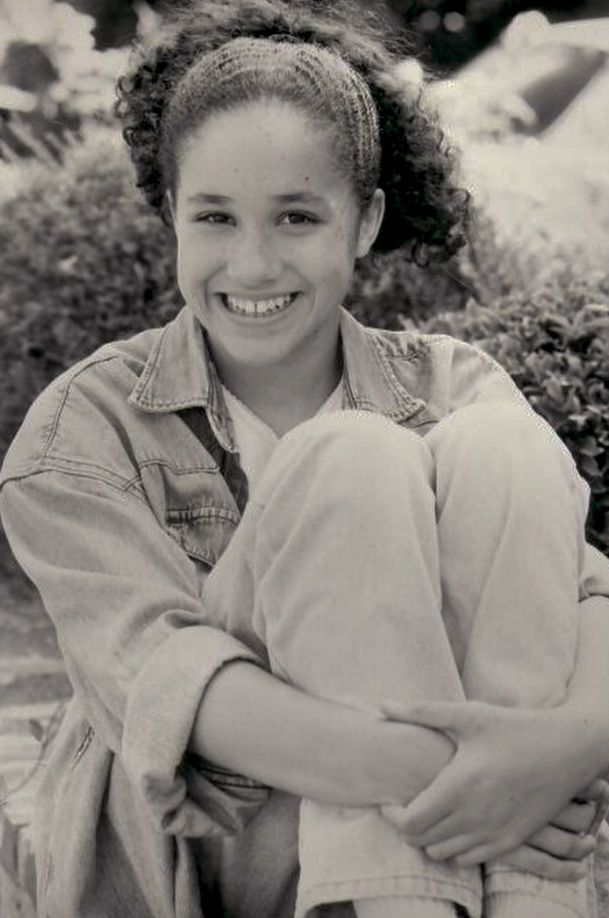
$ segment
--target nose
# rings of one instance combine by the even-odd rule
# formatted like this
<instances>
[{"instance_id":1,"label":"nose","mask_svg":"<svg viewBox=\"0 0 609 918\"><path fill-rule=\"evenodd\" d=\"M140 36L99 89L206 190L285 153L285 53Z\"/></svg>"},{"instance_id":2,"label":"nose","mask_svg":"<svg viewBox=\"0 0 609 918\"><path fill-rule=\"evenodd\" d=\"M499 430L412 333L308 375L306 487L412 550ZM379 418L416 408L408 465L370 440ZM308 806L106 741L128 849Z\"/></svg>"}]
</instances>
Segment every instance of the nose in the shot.
<instances>
[{"instance_id":1,"label":"nose","mask_svg":"<svg viewBox=\"0 0 609 918\"><path fill-rule=\"evenodd\" d=\"M243 232L233 239L228 258L227 273L230 280L244 289L260 289L274 281L278 278L281 272L281 262L271 240L263 232L259 231Z\"/></svg>"}]
</instances>

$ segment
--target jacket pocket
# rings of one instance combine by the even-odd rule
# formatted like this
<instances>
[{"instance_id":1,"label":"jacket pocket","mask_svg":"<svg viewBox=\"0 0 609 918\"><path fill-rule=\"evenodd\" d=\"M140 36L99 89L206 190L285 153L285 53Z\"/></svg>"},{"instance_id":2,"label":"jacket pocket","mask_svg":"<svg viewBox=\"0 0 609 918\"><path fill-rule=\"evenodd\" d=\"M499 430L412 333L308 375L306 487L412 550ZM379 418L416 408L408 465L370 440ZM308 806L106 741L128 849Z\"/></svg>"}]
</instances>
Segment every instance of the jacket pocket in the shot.
<instances>
[{"instance_id":1,"label":"jacket pocket","mask_svg":"<svg viewBox=\"0 0 609 918\"><path fill-rule=\"evenodd\" d=\"M269 791L269 787L253 779L233 772L229 770L210 763L195 754L191 753L188 757L188 763L199 773L212 783L221 788L234 788Z\"/></svg>"},{"instance_id":2,"label":"jacket pocket","mask_svg":"<svg viewBox=\"0 0 609 918\"><path fill-rule=\"evenodd\" d=\"M189 556L211 567L215 565L227 546L239 522L238 513L229 508L214 506L199 506L201 507L167 508L165 515L165 525L167 530Z\"/></svg>"}]
</instances>

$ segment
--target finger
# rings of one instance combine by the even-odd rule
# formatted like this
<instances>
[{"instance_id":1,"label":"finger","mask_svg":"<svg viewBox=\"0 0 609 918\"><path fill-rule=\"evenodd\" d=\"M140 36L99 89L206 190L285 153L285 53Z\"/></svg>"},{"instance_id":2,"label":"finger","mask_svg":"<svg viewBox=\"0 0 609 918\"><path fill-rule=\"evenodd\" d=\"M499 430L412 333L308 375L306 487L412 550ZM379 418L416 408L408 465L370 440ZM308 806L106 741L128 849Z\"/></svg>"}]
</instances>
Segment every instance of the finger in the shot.
<instances>
[{"instance_id":1,"label":"finger","mask_svg":"<svg viewBox=\"0 0 609 918\"><path fill-rule=\"evenodd\" d=\"M409 842L417 847L421 848L442 843L461 835L468 834L468 828L459 814L452 812L449 816L441 820L426 831L420 834L415 835L410 832L406 832L407 836Z\"/></svg>"},{"instance_id":2,"label":"finger","mask_svg":"<svg viewBox=\"0 0 609 918\"><path fill-rule=\"evenodd\" d=\"M596 779L576 794L575 802L585 802L590 801L603 803L609 801L609 785L604 779Z\"/></svg>"},{"instance_id":3,"label":"finger","mask_svg":"<svg viewBox=\"0 0 609 918\"><path fill-rule=\"evenodd\" d=\"M587 869L585 862L556 859L544 852L527 845L523 845L497 858L487 859L483 862L488 865L498 863L510 866L524 872L530 872L540 877L562 882L569 882L578 880L584 877Z\"/></svg>"},{"instance_id":4,"label":"finger","mask_svg":"<svg viewBox=\"0 0 609 918\"><path fill-rule=\"evenodd\" d=\"M596 805L590 801L586 803L572 803L568 805L553 819L551 824L556 827L576 833L587 833L591 825L595 815L596 809Z\"/></svg>"},{"instance_id":5,"label":"finger","mask_svg":"<svg viewBox=\"0 0 609 918\"><path fill-rule=\"evenodd\" d=\"M406 807L402 804L385 804L381 806L382 814L388 822L394 826L403 836L408 843L413 847L422 848L423 845L418 836L410 833L408 829L408 824L406 818Z\"/></svg>"},{"instance_id":6,"label":"finger","mask_svg":"<svg viewBox=\"0 0 609 918\"><path fill-rule=\"evenodd\" d=\"M464 731L471 724L475 711L476 703L467 701L448 702L434 701L406 705L396 701L386 701L380 705L380 709L387 719L411 723L450 733L458 733Z\"/></svg>"},{"instance_id":7,"label":"finger","mask_svg":"<svg viewBox=\"0 0 609 918\"><path fill-rule=\"evenodd\" d=\"M485 842L473 844L471 848L462 852L453 859L456 865L465 867L489 863L503 857L508 851L512 851L516 846L505 838L501 838Z\"/></svg>"},{"instance_id":8,"label":"finger","mask_svg":"<svg viewBox=\"0 0 609 918\"><path fill-rule=\"evenodd\" d=\"M526 856L535 862L540 860L529 852L537 851L545 856L543 863L550 869L550 865L556 874L560 872L557 864L563 861L571 865L575 863L583 863L582 859L596 849L596 839L588 836L584 838L567 833L558 833L568 835L570 841L562 840L558 840L552 835L548 843L548 837L540 836L544 829L535 835L535 845L532 839L527 840L522 846L513 845L508 838L504 837L480 844L475 844L470 850L466 851L455 857L455 862L460 866L468 866L500 860L504 863L506 856L516 849L521 852L517 857L522 858L522 851L526 850ZM548 851L543 849L545 842L564 853L562 857L555 857ZM547 863L545 858L550 858L553 864ZM570 847L571 840L576 843Z\"/></svg>"},{"instance_id":9,"label":"finger","mask_svg":"<svg viewBox=\"0 0 609 918\"><path fill-rule=\"evenodd\" d=\"M596 803L596 811L592 822L588 830L588 834L595 836L599 833L602 825L609 816L609 801L605 800L605 801Z\"/></svg>"},{"instance_id":10,"label":"finger","mask_svg":"<svg viewBox=\"0 0 609 918\"><path fill-rule=\"evenodd\" d=\"M595 804L595 812L587 831L590 835L597 835L603 822L607 817L609 813L609 784L603 779L598 778L577 794L577 798L587 800Z\"/></svg>"},{"instance_id":11,"label":"finger","mask_svg":"<svg viewBox=\"0 0 609 918\"><path fill-rule=\"evenodd\" d=\"M435 861L443 861L453 858L457 859L459 855L472 850L473 847L478 844L479 840L476 836L464 834L452 838L440 843L428 846L424 849L429 858Z\"/></svg>"},{"instance_id":12,"label":"finger","mask_svg":"<svg viewBox=\"0 0 609 918\"><path fill-rule=\"evenodd\" d=\"M453 770L449 764L438 776L405 807L403 826L406 833L413 836L421 836L452 814L456 802L462 794L462 789L459 785L458 774L453 776Z\"/></svg>"},{"instance_id":13,"label":"finger","mask_svg":"<svg viewBox=\"0 0 609 918\"><path fill-rule=\"evenodd\" d=\"M526 844L542 851L556 858L573 861L581 861L595 850L597 845L596 839L592 836L587 835L583 836L548 825L537 832L527 840Z\"/></svg>"}]
</instances>

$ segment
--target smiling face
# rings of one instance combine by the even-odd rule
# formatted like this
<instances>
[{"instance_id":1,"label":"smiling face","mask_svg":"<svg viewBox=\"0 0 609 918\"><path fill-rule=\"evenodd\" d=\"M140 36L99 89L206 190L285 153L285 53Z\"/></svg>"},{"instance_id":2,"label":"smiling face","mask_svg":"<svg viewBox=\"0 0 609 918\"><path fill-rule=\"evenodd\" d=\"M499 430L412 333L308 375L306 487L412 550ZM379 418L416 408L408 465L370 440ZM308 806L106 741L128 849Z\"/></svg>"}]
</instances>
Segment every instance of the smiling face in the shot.
<instances>
[{"instance_id":1,"label":"smiling face","mask_svg":"<svg viewBox=\"0 0 609 918\"><path fill-rule=\"evenodd\" d=\"M355 259L366 254L375 238L383 214L383 192L377 191L370 206L362 213L347 177L342 177L332 152L332 130L318 128L304 112L281 101L264 101L210 115L198 131L187 138L182 147L172 209L178 244L178 280L184 299L204 327L220 372L232 368L288 367L310 365L311 373L319 372L319 360L336 359L340 306L350 285Z\"/></svg>"}]
</instances>

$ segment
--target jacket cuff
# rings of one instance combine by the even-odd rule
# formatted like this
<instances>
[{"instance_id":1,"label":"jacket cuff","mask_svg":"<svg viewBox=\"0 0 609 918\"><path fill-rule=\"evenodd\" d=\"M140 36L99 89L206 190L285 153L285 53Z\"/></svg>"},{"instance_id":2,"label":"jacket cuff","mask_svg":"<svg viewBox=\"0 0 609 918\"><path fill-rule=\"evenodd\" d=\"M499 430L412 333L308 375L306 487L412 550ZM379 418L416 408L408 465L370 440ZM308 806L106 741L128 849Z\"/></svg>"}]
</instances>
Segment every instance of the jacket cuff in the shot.
<instances>
[{"instance_id":1,"label":"jacket cuff","mask_svg":"<svg viewBox=\"0 0 609 918\"><path fill-rule=\"evenodd\" d=\"M207 774L204 768L198 769L189 764L187 753L192 730L203 695L213 675L229 662L243 660L262 665L256 654L232 636L216 628L200 625L179 629L157 648L132 683L125 713L122 746L122 759L129 777L160 830L168 834L190 837L220 835L238 831L245 825L253 803L257 809L268 793L268 789L246 779L243 783L214 781L214 769Z\"/></svg>"}]
</instances>

